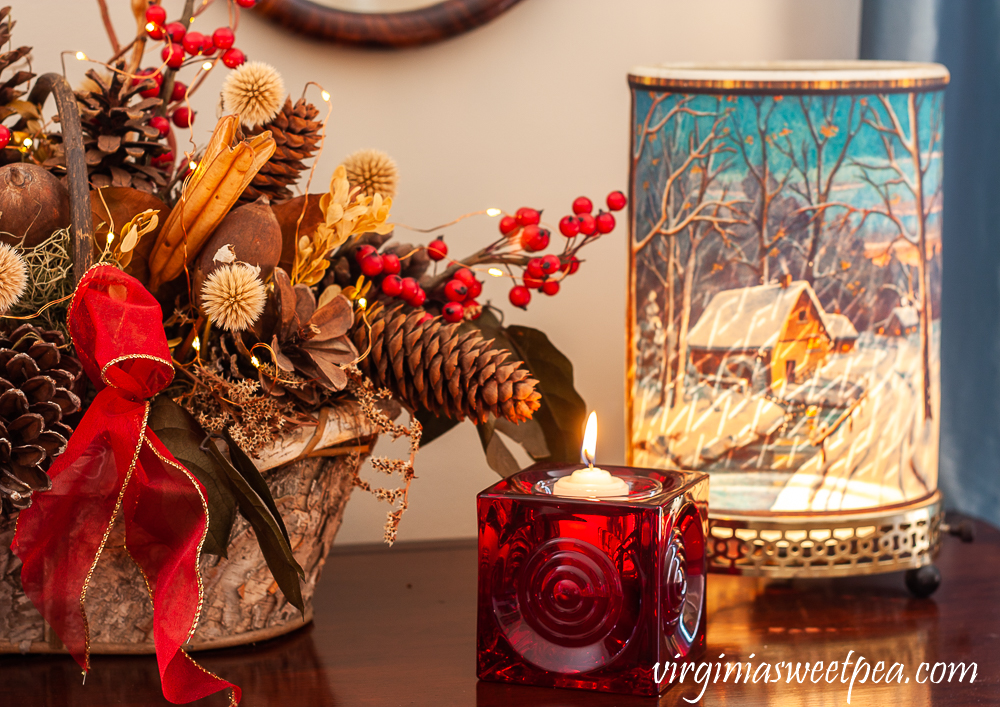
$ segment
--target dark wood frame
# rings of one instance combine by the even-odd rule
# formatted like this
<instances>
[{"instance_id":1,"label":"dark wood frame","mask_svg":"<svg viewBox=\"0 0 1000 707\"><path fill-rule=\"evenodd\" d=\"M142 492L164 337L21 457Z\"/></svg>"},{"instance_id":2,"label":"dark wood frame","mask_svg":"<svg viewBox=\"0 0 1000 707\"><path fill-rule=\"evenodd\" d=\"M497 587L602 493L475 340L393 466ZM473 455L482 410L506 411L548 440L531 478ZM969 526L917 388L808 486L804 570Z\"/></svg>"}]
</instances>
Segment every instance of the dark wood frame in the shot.
<instances>
[{"instance_id":1,"label":"dark wood frame","mask_svg":"<svg viewBox=\"0 0 1000 707\"><path fill-rule=\"evenodd\" d=\"M381 48L402 48L434 43L473 29L493 19L521 0L446 0L427 7L410 11L393 13L358 13L324 7L308 0L259 0L255 8L258 13L293 31L313 37L355 46Z\"/></svg>"}]
</instances>

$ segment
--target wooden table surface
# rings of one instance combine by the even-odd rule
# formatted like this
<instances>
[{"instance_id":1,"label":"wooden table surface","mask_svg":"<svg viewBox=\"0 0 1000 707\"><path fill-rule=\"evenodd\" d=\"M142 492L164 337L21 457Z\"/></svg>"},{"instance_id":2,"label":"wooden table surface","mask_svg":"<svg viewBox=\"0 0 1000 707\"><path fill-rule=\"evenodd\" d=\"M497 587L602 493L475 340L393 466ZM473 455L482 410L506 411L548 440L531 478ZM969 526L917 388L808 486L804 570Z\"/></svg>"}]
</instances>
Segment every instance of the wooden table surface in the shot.
<instances>
[{"instance_id":1,"label":"wooden table surface","mask_svg":"<svg viewBox=\"0 0 1000 707\"><path fill-rule=\"evenodd\" d=\"M656 700L574 691L479 683L475 677L476 555L473 542L399 544L392 549L362 546L336 548L318 590L314 624L294 634L255 646L196 654L204 666L243 687L246 707L461 706L650 707ZM772 582L712 575L709 580L708 660L743 660L778 662L843 661L851 649L870 662L903 663L911 679L922 662L977 662L975 683L953 683L854 684L850 705L955 705L1000 705L1000 530L979 522L973 545L947 536L938 564L944 583L931 600L911 599L900 574L832 580ZM85 687L78 668L67 656L1 656L0 661L0 706L9 707L164 706L154 657L96 657ZM786 684L784 671L778 684L709 684L700 705L846 705L848 683ZM701 690L689 681L662 696L659 705L687 705ZM218 695L196 704L225 705L227 700Z\"/></svg>"}]
</instances>

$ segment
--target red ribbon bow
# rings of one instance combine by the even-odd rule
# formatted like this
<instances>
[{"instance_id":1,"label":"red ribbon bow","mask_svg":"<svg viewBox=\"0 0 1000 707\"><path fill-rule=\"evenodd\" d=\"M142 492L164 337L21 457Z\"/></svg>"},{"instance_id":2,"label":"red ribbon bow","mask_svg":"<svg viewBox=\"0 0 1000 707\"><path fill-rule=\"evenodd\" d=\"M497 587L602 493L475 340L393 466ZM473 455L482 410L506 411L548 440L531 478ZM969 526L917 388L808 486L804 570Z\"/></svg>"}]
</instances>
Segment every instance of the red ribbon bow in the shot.
<instances>
[{"instance_id":1,"label":"red ribbon bow","mask_svg":"<svg viewBox=\"0 0 1000 707\"><path fill-rule=\"evenodd\" d=\"M52 489L35 497L33 504L19 515L12 551L22 560L21 579L24 591L85 671L89 670L89 632L84 607L88 584L120 509L124 518L127 550L145 577L154 608L154 640L164 697L174 704L189 702L231 688L233 705L240 700L240 689L203 669L181 649L195 631L203 597L198 561L208 525L208 511L202 484L175 459L147 425L151 399L171 382L174 373L158 303L136 279L111 266L98 266L87 272L77 287L69 312L69 330L83 369L99 391L70 440L66 450L50 467Z\"/></svg>"}]
</instances>

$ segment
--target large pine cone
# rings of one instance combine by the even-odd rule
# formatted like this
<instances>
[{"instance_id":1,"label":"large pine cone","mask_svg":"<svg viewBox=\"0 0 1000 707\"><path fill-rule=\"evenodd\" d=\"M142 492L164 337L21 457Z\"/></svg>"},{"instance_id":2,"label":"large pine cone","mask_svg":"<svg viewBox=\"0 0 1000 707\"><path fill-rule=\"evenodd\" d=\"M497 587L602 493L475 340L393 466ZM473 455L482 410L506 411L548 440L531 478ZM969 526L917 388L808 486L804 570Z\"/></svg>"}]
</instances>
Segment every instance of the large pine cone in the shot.
<instances>
[{"instance_id":1,"label":"large pine cone","mask_svg":"<svg viewBox=\"0 0 1000 707\"><path fill-rule=\"evenodd\" d=\"M248 137L270 130L276 144L275 152L254 177L241 196L241 202L253 202L263 195L273 202L293 197L289 186L296 183L305 168L303 161L311 157L318 149L322 131L322 123L316 120L319 112L315 106L300 98L293 106L289 97L283 108L271 122L250 130Z\"/></svg>"},{"instance_id":2,"label":"large pine cone","mask_svg":"<svg viewBox=\"0 0 1000 707\"><path fill-rule=\"evenodd\" d=\"M438 318L420 322L426 313L418 309L405 314L400 307L389 310L382 308L371 315L371 351L358 366L377 386L387 388L412 410L423 408L435 414L461 420L467 417L484 422L490 414L517 423L531 418L540 405L540 395L536 390L537 383L519 360L508 361L509 351L494 347L492 340L485 340L478 331L460 332L458 323L450 324ZM354 326L353 337L358 350L364 352L370 347L368 330L363 322Z\"/></svg>"},{"instance_id":3,"label":"large pine cone","mask_svg":"<svg viewBox=\"0 0 1000 707\"><path fill-rule=\"evenodd\" d=\"M150 193L165 184L165 172L147 163L168 150L161 142L158 129L148 124L162 100L153 97L131 102L136 95L153 84L153 78L131 82L124 76L125 62L119 62L109 78L92 69L86 73L92 88L76 92L83 132L87 167L90 181L94 188L111 187L131 187Z\"/></svg>"},{"instance_id":4,"label":"large pine cone","mask_svg":"<svg viewBox=\"0 0 1000 707\"><path fill-rule=\"evenodd\" d=\"M61 332L38 329L30 324L24 324L0 337L0 465L0 500L3 514L30 506L33 492L46 490L52 486L46 472L53 458L63 452L73 430L65 422L65 418L81 410L81 400L75 390L81 380L82 366L77 359L60 350L66 344Z\"/></svg>"},{"instance_id":5,"label":"large pine cone","mask_svg":"<svg viewBox=\"0 0 1000 707\"><path fill-rule=\"evenodd\" d=\"M21 88L35 75L29 71L21 71L16 72L0 85L0 106L6 107L13 101L21 97L26 92ZM5 70L31 53L31 47L23 46L4 53L0 53L0 72ZM15 23L9 20L10 6L0 9L0 46L7 46L11 39L11 31ZM7 108L0 117L1 120L16 111Z\"/></svg>"}]
</instances>

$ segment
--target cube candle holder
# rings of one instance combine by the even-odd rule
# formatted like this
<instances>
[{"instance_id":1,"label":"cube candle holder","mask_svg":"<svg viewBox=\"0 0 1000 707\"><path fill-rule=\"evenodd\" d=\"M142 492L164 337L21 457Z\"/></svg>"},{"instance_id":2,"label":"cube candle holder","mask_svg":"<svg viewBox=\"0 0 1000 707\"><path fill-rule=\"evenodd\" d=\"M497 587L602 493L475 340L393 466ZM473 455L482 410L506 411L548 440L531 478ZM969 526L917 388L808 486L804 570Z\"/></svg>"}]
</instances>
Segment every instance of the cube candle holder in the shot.
<instances>
[{"instance_id":1,"label":"cube candle holder","mask_svg":"<svg viewBox=\"0 0 1000 707\"><path fill-rule=\"evenodd\" d=\"M654 666L696 658L705 648L705 603L708 478L704 473L602 466L630 486L627 497L581 498L553 495L554 482L583 466L548 467L537 465L494 484L478 495L479 573L477 643L477 676L483 680L653 696L668 688L667 681L655 681Z\"/></svg>"}]
</instances>

